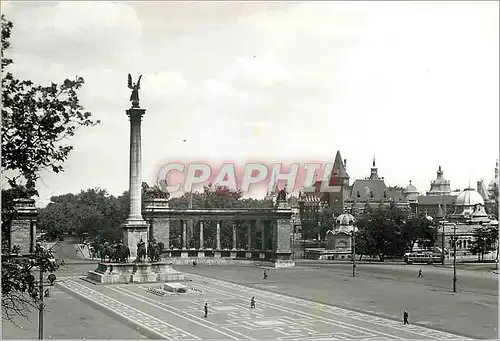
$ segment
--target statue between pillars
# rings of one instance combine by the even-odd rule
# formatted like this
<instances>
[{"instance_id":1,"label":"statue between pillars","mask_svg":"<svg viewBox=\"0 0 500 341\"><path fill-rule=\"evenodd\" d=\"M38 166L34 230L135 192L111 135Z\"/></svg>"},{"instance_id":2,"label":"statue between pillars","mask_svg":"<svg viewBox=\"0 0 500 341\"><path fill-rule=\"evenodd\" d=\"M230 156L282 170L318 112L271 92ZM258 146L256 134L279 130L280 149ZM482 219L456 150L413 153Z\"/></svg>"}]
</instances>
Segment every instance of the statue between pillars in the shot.
<instances>
[{"instance_id":1,"label":"statue between pillars","mask_svg":"<svg viewBox=\"0 0 500 341\"><path fill-rule=\"evenodd\" d=\"M143 262L147 255L146 254L146 247L145 243L141 238L138 244L137 245L137 256L135 262Z\"/></svg>"},{"instance_id":2,"label":"statue between pillars","mask_svg":"<svg viewBox=\"0 0 500 341\"><path fill-rule=\"evenodd\" d=\"M130 100L132 103L132 108L139 108L139 95L140 83L142 76L141 74L139 77L137 83L133 83L131 74L129 72L128 77L128 88L132 90L131 97L130 95Z\"/></svg>"}]
</instances>

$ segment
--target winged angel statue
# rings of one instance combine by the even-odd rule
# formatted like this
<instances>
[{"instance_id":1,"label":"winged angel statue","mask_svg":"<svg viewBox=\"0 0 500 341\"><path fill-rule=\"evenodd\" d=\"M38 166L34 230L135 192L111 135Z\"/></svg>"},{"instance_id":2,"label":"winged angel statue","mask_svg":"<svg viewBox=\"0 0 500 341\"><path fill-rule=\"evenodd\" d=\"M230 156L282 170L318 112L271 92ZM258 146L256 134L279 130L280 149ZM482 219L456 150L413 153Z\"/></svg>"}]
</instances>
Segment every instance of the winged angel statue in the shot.
<instances>
[{"instance_id":1,"label":"winged angel statue","mask_svg":"<svg viewBox=\"0 0 500 341\"><path fill-rule=\"evenodd\" d=\"M130 95L130 100L132 103L132 107L135 108L139 108L139 95L140 83L142 76L141 74L139 77L137 83L133 83L131 74L129 72L128 77L128 88L132 90L131 97Z\"/></svg>"}]
</instances>

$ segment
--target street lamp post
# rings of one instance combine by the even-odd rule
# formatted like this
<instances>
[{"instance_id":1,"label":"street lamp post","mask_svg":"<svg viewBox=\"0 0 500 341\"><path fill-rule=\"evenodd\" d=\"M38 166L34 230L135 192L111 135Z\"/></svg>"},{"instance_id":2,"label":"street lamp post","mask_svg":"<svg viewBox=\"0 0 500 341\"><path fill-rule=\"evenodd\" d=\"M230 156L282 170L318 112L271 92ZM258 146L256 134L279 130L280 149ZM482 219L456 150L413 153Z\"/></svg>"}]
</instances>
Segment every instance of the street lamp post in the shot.
<instances>
[{"instance_id":1,"label":"street lamp post","mask_svg":"<svg viewBox=\"0 0 500 341\"><path fill-rule=\"evenodd\" d=\"M453 237L453 248L454 252L453 259L453 292L456 292L456 283L457 279L456 274L456 224L455 222L453 229L454 230Z\"/></svg>"},{"instance_id":2,"label":"street lamp post","mask_svg":"<svg viewBox=\"0 0 500 341\"><path fill-rule=\"evenodd\" d=\"M356 267L355 254L356 256L355 249L355 226L353 226L352 237L352 263L353 261L352 270L352 274L354 278L356 275Z\"/></svg>"},{"instance_id":3,"label":"street lamp post","mask_svg":"<svg viewBox=\"0 0 500 341\"><path fill-rule=\"evenodd\" d=\"M351 247L352 251L352 276L355 277L356 275L356 263L355 258L356 254L355 250L356 242L355 235L356 225L355 210L357 201L355 199L354 201L352 210L352 214L354 218L353 224L352 237L352 243Z\"/></svg>"},{"instance_id":4,"label":"street lamp post","mask_svg":"<svg viewBox=\"0 0 500 341\"><path fill-rule=\"evenodd\" d=\"M56 277L54 274L50 274L47 279L49 284L44 284L43 271L39 270L40 273L38 285L38 297L39 301L38 308L39 315L38 321L39 319L38 330L38 339L41 340L43 339L44 316L44 309L45 307L44 302L44 298L47 294L48 297L48 292L44 292L44 287L53 286L56 279Z\"/></svg>"}]
</instances>

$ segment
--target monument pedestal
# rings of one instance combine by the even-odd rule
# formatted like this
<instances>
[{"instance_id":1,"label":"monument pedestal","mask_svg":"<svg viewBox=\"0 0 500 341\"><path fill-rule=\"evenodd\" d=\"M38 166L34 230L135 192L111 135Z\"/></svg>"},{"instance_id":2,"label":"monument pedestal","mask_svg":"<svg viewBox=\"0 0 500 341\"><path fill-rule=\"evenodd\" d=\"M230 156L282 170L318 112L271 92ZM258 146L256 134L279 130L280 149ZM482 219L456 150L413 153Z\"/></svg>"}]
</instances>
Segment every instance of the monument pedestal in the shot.
<instances>
[{"instance_id":1,"label":"monument pedestal","mask_svg":"<svg viewBox=\"0 0 500 341\"><path fill-rule=\"evenodd\" d=\"M148 237L149 225L143 220L139 220L135 221L133 220L129 220L124 224L122 225L123 231L123 241L124 245L130 249L130 259L135 260L137 256L137 245L141 239L142 239L146 246L148 245Z\"/></svg>"},{"instance_id":2,"label":"monument pedestal","mask_svg":"<svg viewBox=\"0 0 500 341\"><path fill-rule=\"evenodd\" d=\"M98 268L94 271L89 271L87 278L88 279L95 283L102 284L144 283L167 282L179 282L184 281L184 274L173 269L172 264L159 262L155 263L134 263L98 263Z\"/></svg>"}]
</instances>

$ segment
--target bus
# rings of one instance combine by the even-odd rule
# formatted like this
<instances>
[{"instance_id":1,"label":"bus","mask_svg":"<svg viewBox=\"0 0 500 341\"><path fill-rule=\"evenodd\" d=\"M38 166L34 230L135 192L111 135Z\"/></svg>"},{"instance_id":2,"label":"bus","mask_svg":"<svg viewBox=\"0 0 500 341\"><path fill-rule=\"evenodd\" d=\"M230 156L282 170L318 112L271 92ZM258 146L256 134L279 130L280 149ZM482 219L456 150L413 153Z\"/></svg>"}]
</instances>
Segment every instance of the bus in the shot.
<instances>
[{"instance_id":1,"label":"bus","mask_svg":"<svg viewBox=\"0 0 500 341\"><path fill-rule=\"evenodd\" d=\"M404 255L404 260L406 264L421 263L432 264L436 262L440 262L441 260L441 254L440 254L433 252L409 252Z\"/></svg>"}]
</instances>

